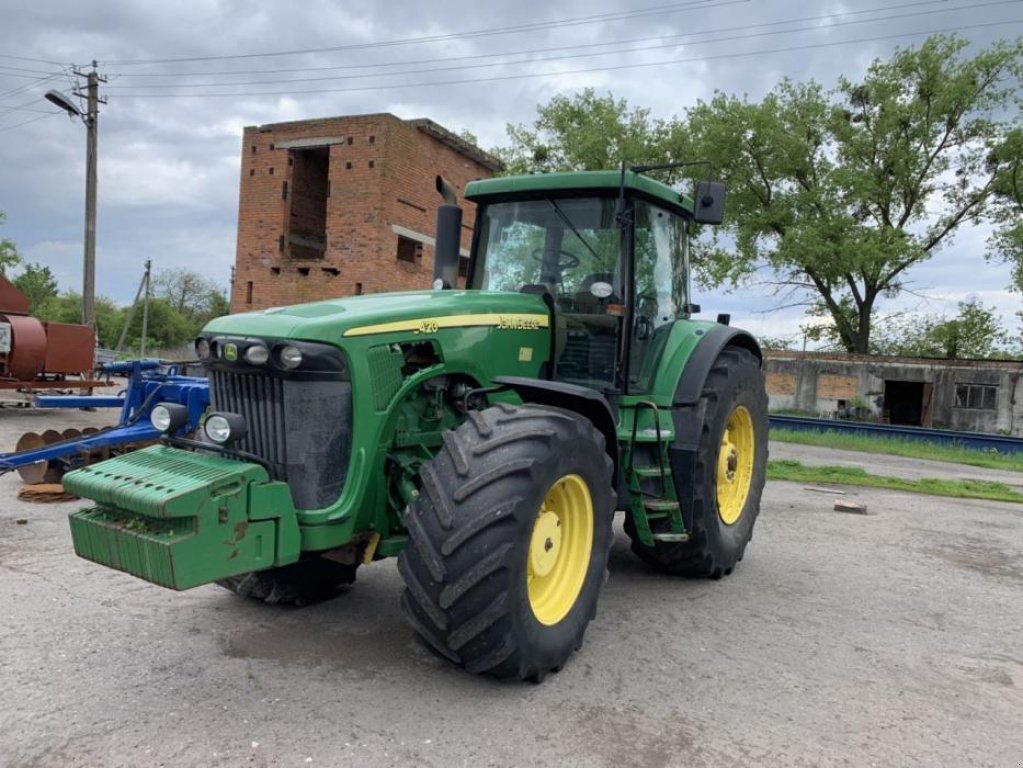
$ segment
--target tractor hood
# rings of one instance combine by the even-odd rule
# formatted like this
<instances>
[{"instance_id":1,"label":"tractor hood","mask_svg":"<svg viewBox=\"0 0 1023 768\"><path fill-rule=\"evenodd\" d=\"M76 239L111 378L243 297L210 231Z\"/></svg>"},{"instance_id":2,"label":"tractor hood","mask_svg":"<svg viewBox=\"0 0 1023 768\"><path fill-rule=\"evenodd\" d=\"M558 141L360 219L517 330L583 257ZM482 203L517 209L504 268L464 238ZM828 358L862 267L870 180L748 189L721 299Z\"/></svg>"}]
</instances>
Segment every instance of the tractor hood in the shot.
<instances>
[{"instance_id":1,"label":"tractor hood","mask_svg":"<svg viewBox=\"0 0 1023 768\"><path fill-rule=\"evenodd\" d=\"M411 330L422 324L425 328L462 327L473 325L485 325L507 327L548 327L548 312L541 296L514 293L445 290L378 294L337 299L307 304L273 308L262 311L225 316L211 320L203 333L283 338L338 344L343 338Z\"/></svg>"}]
</instances>

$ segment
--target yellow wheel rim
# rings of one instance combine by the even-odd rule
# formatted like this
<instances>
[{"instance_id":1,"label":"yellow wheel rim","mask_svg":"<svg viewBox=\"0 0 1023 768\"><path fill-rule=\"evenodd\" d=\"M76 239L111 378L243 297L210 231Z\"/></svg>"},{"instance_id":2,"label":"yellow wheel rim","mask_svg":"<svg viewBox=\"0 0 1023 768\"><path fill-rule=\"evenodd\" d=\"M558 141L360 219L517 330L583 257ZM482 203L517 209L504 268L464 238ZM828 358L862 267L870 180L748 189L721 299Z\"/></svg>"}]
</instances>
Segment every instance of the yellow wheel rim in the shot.
<instances>
[{"instance_id":1,"label":"yellow wheel rim","mask_svg":"<svg viewBox=\"0 0 1023 768\"><path fill-rule=\"evenodd\" d=\"M592 500L587 484L579 475L572 474L560 478L546 494L536 518L530 540L527 564L527 584L529 601L534 614L539 622L549 626L557 624L570 612L580 593L588 571L594 534L594 517Z\"/></svg>"},{"instance_id":2,"label":"yellow wheel rim","mask_svg":"<svg viewBox=\"0 0 1023 768\"><path fill-rule=\"evenodd\" d=\"M755 433L752 416L745 406L736 406L729 416L722 438L717 465L717 499L719 516L725 525L732 525L738 521L742 514L751 488L755 457Z\"/></svg>"}]
</instances>

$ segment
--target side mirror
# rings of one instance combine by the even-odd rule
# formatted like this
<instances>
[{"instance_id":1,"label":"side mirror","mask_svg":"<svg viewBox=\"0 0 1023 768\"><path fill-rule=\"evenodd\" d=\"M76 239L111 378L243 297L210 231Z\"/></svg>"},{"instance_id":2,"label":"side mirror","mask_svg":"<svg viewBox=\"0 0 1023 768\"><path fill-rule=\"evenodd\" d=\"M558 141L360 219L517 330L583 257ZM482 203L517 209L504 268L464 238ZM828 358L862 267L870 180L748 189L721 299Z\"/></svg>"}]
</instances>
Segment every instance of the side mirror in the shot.
<instances>
[{"instance_id":1,"label":"side mirror","mask_svg":"<svg viewBox=\"0 0 1023 768\"><path fill-rule=\"evenodd\" d=\"M726 189L724 183L708 181L700 181L696 184L694 196L694 219L697 223L715 225L721 224L723 220L725 209Z\"/></svg>"}]
</instances>

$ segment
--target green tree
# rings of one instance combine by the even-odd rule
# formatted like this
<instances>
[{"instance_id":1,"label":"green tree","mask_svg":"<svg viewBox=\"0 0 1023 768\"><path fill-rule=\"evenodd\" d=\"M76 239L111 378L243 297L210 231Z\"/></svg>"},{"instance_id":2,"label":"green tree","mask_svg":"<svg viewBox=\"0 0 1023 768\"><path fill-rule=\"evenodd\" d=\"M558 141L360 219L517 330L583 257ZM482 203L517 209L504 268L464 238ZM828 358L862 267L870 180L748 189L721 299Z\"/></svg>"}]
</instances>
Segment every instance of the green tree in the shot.
<instances>
[{"instance_id":1,"label":"green tree","mask_svg":"<svg viewBox=\"0 0 1023 768\"><path fill-rule=\"evenodd\" d=\"M153 296L166 301L168 305L198 329L209 320L229 312L229 303L223 288L214 281L193 270L181 268L177 269L160 270L153 279Z\"/></svg>"},{"instance_id":2,"label":"green tree","mask_svg":"<svg viewBox=\"0 0 1023 768\"><path fill-rule=\"evenodd\" d=\"M996 227L995 231L989 242L995 256L1012 265L1012 289L1023 293L1023 127L1018 127L1006 135L1004 142L993 151L991 162L1000 170L994 185L995 195L993 221Z\"/></svg>"},{"instance_id":3,"label":"green tree","mask_svg":"<svg viewBox=\"0 0 1023 768\"><path fill-rule=\"evenodd\" d=\"M538 106L538 116L532 127L509 124L506 129L511 145L491 151L506 164L508 174L573 170L600 170L619 167L623 161L631 165L664 162L671 147L672 122L651 119L649 109L631 108L624 99L615 99L612 95L598 96L592 88L571 96L556 95L545 105Z\"/></svg>"},{"instance_id":4,"label":"green tree","mask_svg":"<svg viewBox=\"0 0 1023 768\"><path fill-rule=\"evenodd\" d=\"M975 298L958 304L958 314L954 317L932 316L919 319L890 321L885 323L885 330L877 335L874 352L882 354L950 359L982 359L1005 353L1008 336L995 309L986 307Z\"/></svg>"},{"instance_id":5,"label":"green tree","mask_svg":"<svg viewBox=\"0 0 1023 768\"><path fill-rule=\"evenodd\" d=\"M56 278L48 267L35 263L27 263L23 273L19 275L12 281L15 287L29 299L30 307L34 310L42 306L46 300L56 297L60 291Z\"/></svg>"},{"instance_id":6,"label":"green tree","mask_svg":"<svg viewBox=\"0 0 1023 768\"><path fill-rule=\"evenodd\" d=\"M22 260L15 244L12 240L4 238L0 240L0 275L6 275L8 269L18 266ZM0 211L0 226L2 226L6 219L4 212Z\"/></svg>"},{"instance_id":7,"label":"green tree","mask_svg":"<svg viewBox=\"0 0 1023 768\"><path fill-rule=\"evenodd\" d=\"M956 37L934 36L917 49L900 50L888 61L874 61L862 81L841 80L836 91L826 94L820 85L783 82L759 103L720 94L688 111L689 156L712 160L729 186L728 240L718 238L707 253L706 276L713 282L746 280L766 269L774 275L774 286L804 298L813 313L829 317L835 334L846 351L865 353L871 349L872 318L880 300L900 293L908 269L926 260L948 243L962 224L982 219L1005 166L993 151L1008 131L1006 120L1019 84L1023 44L999 43L968 58L962 54L968 42Z\"/></svg>"},{"instance_id":8,"label":"green tree","mask_svg":"<svg viewBox=\"0 0 1023 768\"><path fill-rule=\"evenodd\" d=\"M192 341L198 332L196 321L181 312L167 298L156 298L149 301L146 345L148 350L179 347ZM143 312L141 306L136 312L128 331L125 348L138 350L142 334ZM126 314L122 323L128 318Z\"/></svg>"}]
</instances>

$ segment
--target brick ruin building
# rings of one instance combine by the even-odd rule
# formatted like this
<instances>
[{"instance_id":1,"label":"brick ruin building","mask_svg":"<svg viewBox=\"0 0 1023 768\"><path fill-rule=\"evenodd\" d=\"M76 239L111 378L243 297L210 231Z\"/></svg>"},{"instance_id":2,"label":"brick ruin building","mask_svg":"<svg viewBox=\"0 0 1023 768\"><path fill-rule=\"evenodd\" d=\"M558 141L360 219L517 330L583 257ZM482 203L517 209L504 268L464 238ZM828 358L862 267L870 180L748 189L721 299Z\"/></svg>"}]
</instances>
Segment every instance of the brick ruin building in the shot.
<instances>
[{"instance_id":1,"label":"brick ruin building","mask_svg":"<svg viewBox=\"0 0 1023 768\"><path fill-rule=\"evenodd\" d=\"M432 283L434 218L441 200L434 185L436 175L443 175L461 192L470 180L490 177L503 167L497 159L428 119L402 120L388 113L279 123L245 128L243 138L237 247L232 296L232 313L338 297L385 291L428 289ZM464 206L463 250L467 256L474 218L473 205Z\"/></svg>"}]
</instances>

